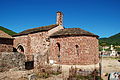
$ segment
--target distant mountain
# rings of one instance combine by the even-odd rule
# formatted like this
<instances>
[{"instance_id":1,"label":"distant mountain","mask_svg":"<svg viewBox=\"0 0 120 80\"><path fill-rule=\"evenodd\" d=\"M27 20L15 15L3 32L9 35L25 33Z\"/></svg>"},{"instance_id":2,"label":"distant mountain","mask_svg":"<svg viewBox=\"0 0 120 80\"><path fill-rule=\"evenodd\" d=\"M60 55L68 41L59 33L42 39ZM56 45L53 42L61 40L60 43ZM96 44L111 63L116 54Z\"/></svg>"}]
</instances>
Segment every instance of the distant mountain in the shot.
<instances>
[{"instance_id":1,"label":"distant mountain","mask_svg":"<svg viewBox=\"0 0 120 80\"><path fill-rule=\"evenodd\" d=\"M13 31L8 29L1 26L0 25L0 30L1 30L8 34L12 36L13 35L17 33Z\"/></svg>"},{"instance_id":2,"label":"distant mountain","mask_svg":"<svg viewBox=\"0 0 120 80\"><path fill-rule=\"evenodd\" d=\"M100 38L99 41L100 45L120 45L120 33L116 34L107 38Z\"/></svg>"}]
</instances>

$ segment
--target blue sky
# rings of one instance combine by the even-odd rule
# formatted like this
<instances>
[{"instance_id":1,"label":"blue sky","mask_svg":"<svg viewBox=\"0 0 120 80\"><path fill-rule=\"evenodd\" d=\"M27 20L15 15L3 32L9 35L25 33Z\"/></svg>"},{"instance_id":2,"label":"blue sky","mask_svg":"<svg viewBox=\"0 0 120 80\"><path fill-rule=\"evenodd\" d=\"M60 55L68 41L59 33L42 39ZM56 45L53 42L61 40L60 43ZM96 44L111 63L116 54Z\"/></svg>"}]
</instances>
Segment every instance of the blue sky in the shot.
<instances>
[{"instance_id":1,"label":"blue sky","mask_svg":"<svg viewBox=\"0 0 120 80\"><path fill-rule=\"evenodd\" d=\"M16 32L20 32L27 29L32 28L54 24L56 23L56 12L58 11L62 11L64 15L64 27L67 28L71 28L78 27L91 32L100 36L101 37L108 37L115 34L120 33L120 0L0 0L0 26L10 29Z\"/></svg>"}]
</instances>

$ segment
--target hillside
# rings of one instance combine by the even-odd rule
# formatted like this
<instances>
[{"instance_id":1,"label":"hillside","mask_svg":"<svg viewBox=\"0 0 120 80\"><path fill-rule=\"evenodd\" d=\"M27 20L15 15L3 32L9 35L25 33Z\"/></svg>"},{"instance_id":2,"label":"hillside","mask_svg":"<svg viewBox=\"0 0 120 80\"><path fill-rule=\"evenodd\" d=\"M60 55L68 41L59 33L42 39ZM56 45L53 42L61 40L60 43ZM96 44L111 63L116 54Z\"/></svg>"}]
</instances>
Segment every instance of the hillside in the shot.
<instances>
[{"instance_id":1,"label":"hillside","mask_svg":"<svg viewBox=\"0 0 120 80\"><path fill-rule=\"evenodd\" d=\"M100 38L99 41L100 45L120 45L120 33L116 34L107 38Z\"/></svg>"},{"instance_id":2,"label":"hillside","mask_svg":"<svg viewBox=\"0 0 120 80\"><path fill-rule=\"evenodd\" d=\"M8 29L1 26L0 25L0 30L1 30L8 34L12 36L13 35L17 33L13 31Z\"/></svg>"}]
</instances>

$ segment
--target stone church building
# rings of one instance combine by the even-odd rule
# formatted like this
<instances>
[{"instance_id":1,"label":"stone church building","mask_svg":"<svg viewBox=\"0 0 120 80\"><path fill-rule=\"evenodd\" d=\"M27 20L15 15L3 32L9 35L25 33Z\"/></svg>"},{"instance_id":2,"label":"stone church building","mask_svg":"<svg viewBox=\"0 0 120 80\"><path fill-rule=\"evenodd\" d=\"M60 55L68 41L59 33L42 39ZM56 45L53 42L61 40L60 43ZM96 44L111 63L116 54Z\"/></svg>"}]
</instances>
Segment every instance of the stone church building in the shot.
<instances>
[{"instance_id":1,"label":"stone church building","mask_svg":"<svg viewBox=\"0 0 120 80\"><path fill-rule=\"evenodd\" d=\"M28 61L33 61L35 60L35 56L36 54L43 55L47 55L47 62L58 64L71 64L88 65L97 64L99 61L98 43L98 36L94 34L87 31L83 30L79 28L64 28L63 25L63 16L62 12L57 12L57 19L56 24L52 25L39 27L26 30L19 33L13 36L14 38L13 47L17 49L17 51L22 53L26 55L27 62Z\"/></svg>"}]
</instances>

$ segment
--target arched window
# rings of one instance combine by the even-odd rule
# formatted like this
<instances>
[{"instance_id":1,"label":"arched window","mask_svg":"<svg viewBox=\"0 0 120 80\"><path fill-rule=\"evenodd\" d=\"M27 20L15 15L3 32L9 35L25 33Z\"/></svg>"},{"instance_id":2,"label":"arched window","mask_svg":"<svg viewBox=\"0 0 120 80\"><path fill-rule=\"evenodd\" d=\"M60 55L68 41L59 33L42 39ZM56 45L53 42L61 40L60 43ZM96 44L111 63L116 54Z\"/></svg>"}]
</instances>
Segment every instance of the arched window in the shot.
<instances>
[{"instance_id":1,"label":"arched window","mask_svg":"<svg viewBox=\"0 0 120 80\"><path fill-rule=\"evenodd\" d=\"M58 42L57 45L59 51L60 53L60 44Z\"/></svg>"},{"instance_id":2,"label":"arched window","mask_svg":"<svg viewBox=\"0 0 120 80\"><path fill-rule=\"evenodd\" d=\"M57 50L58 54L57 52L58 59L60 62L60 45L61 44L57 43L57 48L58 52Z\"/></svg>"},{"instance_id":3,"label":"arched window","mask_svg":"<svg viewBox=\"0 0 120 80\"><path fill-rule=\"evenodd\" d=\"M19 45L17 48L17 51L21 53L24 53L24 49L23 46Z\"/></svg>"},{"instance_id":4,"label":"arched window","mask_svg":"<svg viewBox=\"0 0 120 80\"><path fill-rule=\"evenodd\" d=\"M77 50L79 50L79 46L77 45L75 45L76 50L76 54L79 55L79 51Z\"/></svg>"}]
</instances>

